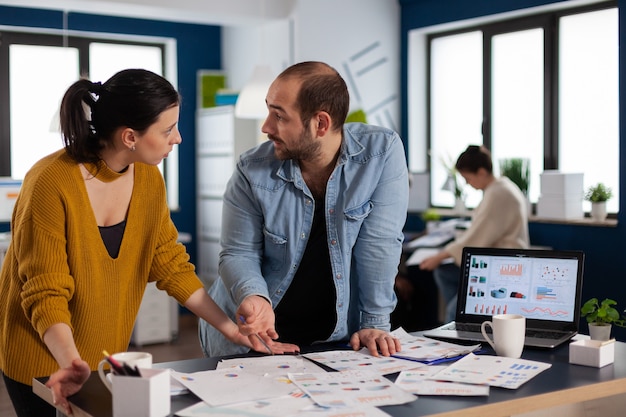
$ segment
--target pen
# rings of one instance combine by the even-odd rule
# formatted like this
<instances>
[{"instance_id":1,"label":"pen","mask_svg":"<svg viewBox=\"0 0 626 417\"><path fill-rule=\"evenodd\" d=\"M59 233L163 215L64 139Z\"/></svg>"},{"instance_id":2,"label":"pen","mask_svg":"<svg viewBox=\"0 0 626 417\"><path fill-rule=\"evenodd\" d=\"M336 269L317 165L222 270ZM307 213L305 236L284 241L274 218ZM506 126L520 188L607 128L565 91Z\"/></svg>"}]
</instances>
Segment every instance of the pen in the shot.
<instances>
[{"instance_id":1,"label":"pen","mask_svg":"<svg viewBox=\"0 0 626 417\"><path fill-rule=\"evenodd\" d=\"M121 375L127 375L127 373L122 365L116 360L105 350L103 350L103 354L105 355L105 359L111 366L111 367L116 374Z\"/></svg>"},{"instance_id":2,"label":"pen","mask_svg":"<svg viewBox=\"0 0 626 417\"><path fill-rule=\"evenodd\" d=\"M262 339L258 333L254 333L254 335L263 345L267 350L270 355L273 355L273 352L267 343ZM242 324L246 324L245 318L241 315L240 314L239 319Z\"/></svg>"}]
</instances>

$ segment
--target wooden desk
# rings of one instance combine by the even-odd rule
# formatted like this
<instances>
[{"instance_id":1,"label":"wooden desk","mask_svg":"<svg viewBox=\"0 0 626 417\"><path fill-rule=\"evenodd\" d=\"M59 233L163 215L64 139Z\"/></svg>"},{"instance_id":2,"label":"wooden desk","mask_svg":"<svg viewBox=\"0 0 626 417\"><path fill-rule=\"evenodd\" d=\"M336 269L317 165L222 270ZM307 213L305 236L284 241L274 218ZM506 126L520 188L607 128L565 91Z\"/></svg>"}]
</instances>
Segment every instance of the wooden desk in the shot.
<instances>
[{"instance_id":1,"label":"wooden desk","mask_svg":"<svg viewBox=\"0 0 626 417\"><path fill-rule=\"evenodd\" d=\"M526 359L552 363L552 367L515 390L492 388L488 397L419 396L415 401L402 405L381 407L382 410L395 417L437 416L444 417L461 416L465 417L508 416L569 404L577 403L626 393L626 343L617 342L615 348L615 363L601 368L595 368L568 364L569 348L567 344L557 349L548 351L525 349L522 357ZM94 371L81 391L70 399L76 416L99 417L111 417L111 396ZM204 358L154 364L155 367L168 368L187 373L215 368L218 358ZM195 395L189 394L172 398L171 409L172 414L199 401ZM38 378L33 382L34 392L51 403L51 394L43 384L46 378Z\"/></svg>"}]
</instances>

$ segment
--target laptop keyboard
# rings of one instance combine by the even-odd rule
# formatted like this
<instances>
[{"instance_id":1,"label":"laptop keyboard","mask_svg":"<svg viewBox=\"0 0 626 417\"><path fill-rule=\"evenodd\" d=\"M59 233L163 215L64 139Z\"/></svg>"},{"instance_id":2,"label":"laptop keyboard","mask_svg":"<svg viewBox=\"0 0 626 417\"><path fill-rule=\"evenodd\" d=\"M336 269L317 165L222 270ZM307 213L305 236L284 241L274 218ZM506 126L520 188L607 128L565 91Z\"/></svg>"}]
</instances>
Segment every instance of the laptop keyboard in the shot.
<instances>
[{"instance_id":1,"label":"laptop keyboard","mask_svg":"<svg viewBox=\"0 0 626 417\"><path fill-rule=\"evenodd\" d=\"M526 329L526 337L530 337L544 339L559 339L565 335L561 332L545 330L531 329ZM481 333L481 325L473 323L451 323L445 328L452 330L474 332ZM490 333L490 328L487 333Z\"/></svg>"}]
</instances>

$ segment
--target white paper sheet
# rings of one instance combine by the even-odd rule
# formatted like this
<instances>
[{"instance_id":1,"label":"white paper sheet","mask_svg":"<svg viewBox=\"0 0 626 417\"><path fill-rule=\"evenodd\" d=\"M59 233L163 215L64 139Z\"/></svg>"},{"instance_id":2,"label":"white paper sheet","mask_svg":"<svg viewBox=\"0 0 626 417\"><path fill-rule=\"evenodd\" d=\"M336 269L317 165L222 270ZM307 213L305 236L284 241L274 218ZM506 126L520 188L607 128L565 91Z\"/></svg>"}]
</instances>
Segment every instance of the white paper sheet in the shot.
<instances>
[{"instance_id":1,"label":"white paper sheet","mask_svg":"<svg viewBox=\"0 0 626 417\"><path fill-rule=\"evenodd\" d=\"M172 376L209 405L215 406L272 398L289 394L294 388L288 377L260 376L240 368L225 368L225 369L188 373L173 372Z\"/></svg>"},{"instance_id":2,"label":"white paper sheet","mask_svg":"<svg viewBox=\"0 0 626 417\"><path fill-rule=\"evenodd\" d=\"M392 357L375 357L369 354L367 347L358 351L348 350L342 350L308 353L303 355L338 371L342 372L350 370L367 370L382 375L394 373L415 368L421 365L414 362Z\"/></svg>"},{"instance_id":3,"label":"white paper sheet","mask_svg":"<svg viewBox=\"0 0 626 417\"><path fill-rule=\"evenodd\" d=\"M545 370L550 368L551 364L541 362L495 356L469 354L465 357L447 367L433 376L432 379L452 381L473 384L484 384L496 387L501 387L511 389L515 389Z\"/></svg>"},{"instance_id":4,"label":"white paper sheet","mask_svg":"<svg viewBox=\"0 0 626 417\"><path fill-rule=\"evenodd\" d=\"M288 373L324 372L325 370L313 363L305 359L299 355L276 355L269 356L229 359L218 362L217 369L222 369L226 368L239 367L246 370L247 372L262 376L282 376L286 377Z\"/></svg>"},{"instance_id":5,"label":"white paper sheet","mask_svg":"<svg viewBox=\"0 0 626 417\"><path fill-rule=\"evenodd\" d=\"M346 371L344 372L310 373L304 374L289 374L289 378L303 391L309 395L319 406L330 407L350 407L367 405L376 406L402 404L414 401L417 397L402 390L386 378L374 372L358 371Z\"/></svg>"},{"instance_id":6,"label":"white paper sheet","mask_svg":"<svg viewBox=\"0 0 626 417\"><path fill-rule=\"evenodd\" d=\"M407 371L401 371L394 383L405 391L418 395L433 395L456 396L489 396L489 385L483 385L464 384L455 382L431 380L429 379L448 366L444 365L435 365L431 366L425 365L419 368Z\"/></svg>"},{"instance_id":7,"label":"white paper sheet","mask_svg":"<svg viewBox=\"0 0 626 417\"><path fill-rule=\"evenodd\" d=\"M402 347L401 351L393 355L393 357L424 362L429 362L441 359L455 357L461 355L465 355L480 348L480 344L468 346L436 340L435 339L419 336L413 336L400 327L392 332L392 335L400 340Z\"/></svg>"}]
</instances>

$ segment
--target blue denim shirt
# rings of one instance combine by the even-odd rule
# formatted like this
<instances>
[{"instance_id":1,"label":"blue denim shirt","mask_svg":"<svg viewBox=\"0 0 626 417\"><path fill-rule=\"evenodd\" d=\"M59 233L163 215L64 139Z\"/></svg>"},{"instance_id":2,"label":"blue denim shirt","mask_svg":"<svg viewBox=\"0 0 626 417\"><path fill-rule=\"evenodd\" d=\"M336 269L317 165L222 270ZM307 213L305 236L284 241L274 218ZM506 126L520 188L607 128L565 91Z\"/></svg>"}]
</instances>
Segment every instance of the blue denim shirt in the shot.
<instances>
[{"instance_id":1,"label":"blue denim shirt","mask_svg":"<svg viewBox=\"0 0 626 417\"><path fill-rule=\"evenodd\" d=\"M400 258L408 203L408 173L402 140L393 130L357 123L345 124L343 142L336 166L327 183L325 201L328 242L336 292L337 323L328 341L347 340L352 333L362 328L390 329L390 315L396 304L394 283ZM305 250L314 215L315 200L304 181L297 160L279 160L275 157L273 142L267 141L241 156L224 196L219 277L208 292L230 317L234 317L237 306L249 295L260 295L270 300L274 307L278 304L290 285ZM200 321L200 339L206 354L212 356L244 352L248 349L232 344L206 322Z\"/></svg>"}]
</instances>

